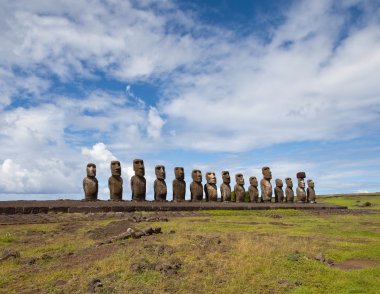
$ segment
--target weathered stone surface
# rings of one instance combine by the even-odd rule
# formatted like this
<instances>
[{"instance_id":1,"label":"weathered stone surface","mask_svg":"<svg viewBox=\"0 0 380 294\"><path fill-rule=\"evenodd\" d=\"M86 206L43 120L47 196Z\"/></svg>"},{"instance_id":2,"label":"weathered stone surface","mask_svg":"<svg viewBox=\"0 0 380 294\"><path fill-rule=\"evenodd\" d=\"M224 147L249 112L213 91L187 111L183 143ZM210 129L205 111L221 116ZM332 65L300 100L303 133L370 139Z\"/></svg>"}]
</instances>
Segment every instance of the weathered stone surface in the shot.
<instances>
[{"instance_id":1,"label":"weathered stone surface","mask_svg":"<svg viewBox=\"0 0 380 294\"><path fill-rule=\"evenodd\" d=\"M234 187L235 201L238 202L244 202L245 191L244 184L244 179L243 174L239 173L235 175L235 177L236 183Z\"/></svg>"},{"instance_id":2,"label":"weathered stone surface","mask_svg":"<svg viewBox=\"0 0 380 294\"><path fill-rule=\"evenodd\" d=\"M274 190L275 198L275 202L284 202L283 182L281 179L277 179L275 180L276 186Z\"/></svg>"},{"instance_id":3,"label":"weathered stone surface","mask_svg":"<svg viewBox=\"0 0 380 294\"><path fill-rule=\"evenodd\" d=\"M262 170L263 178L260 183L261 189L261 193L262 201L265 202L271 202L272 194L272 186L270 182L270 181L272 178L272 174L269 167L263 167Z\"/></svg>"},{"instance_id":4,"label":"weathered stone surface","mask_svg":"<svg viewBox=\"0 0 380 294\"><path fill-rule=\"evenodd\" d=\"M294 202L294 198L293 183L291 178L289 177L288 176L285 180L287 186L285 190L286 200L286 202L292 203Z\"/></svg>"},{"instance_id":5,"label":"weathered stone surface","mask_svg":"<svg viewBox=\"0 0 380 294\"><path fill-rule=\"evenodd\" d=\"M111 161L111 176L109 179L108 184L110 192L110 200L116 201L120 201L122 200L123 188L123 180L121 176L121 168L120 161Z\"/></svg>"},{"instance_id":6,"label":"weathered stone surface","mask_svg":"<svg viewBox=\"0 0 380 294\"><path fill-rule=\"evenodd\" d=\"M230 179L230 175L228 171L222 171L222 178L223 182L220 187L221 195L221 201L230 202L231 200L231 194Z\"/></svg>"},{"instance_id":7,"label":"weathered stone surface","mask_svg":"<svg viewBox=\"0 0 380 294\"><path fill-rule=\"evenodd\" d=\"M305 172L298 172L297 175L298 182L298 186L296 190L296 195L297 197L296 202L304 203L307 199L305 189L305 184L304 179L306 175Z\"/></svg>"},{"instance_id":8,"label":"weathered stone surface","mask_svg":"<svg viewBox=\"0 0 380 294\"><path fill-rule=\"evenodd\" d=\"M179 201L177 202L185 201L186 189L186 183L184 180L185 175L184 174L184 168L182 167L175 167L174 170L175 178L173 181L173 201Z\"/></svg>"},{"instance_id":9,"label":"weathered stone surface","mask_svg":"<svg viewBox=\"0 0 380 294\"><path fill-rule=\"evenodd\" d=\"M250 202L256 203L259 202L258 182L257 178L253 176L249 178L250 184L250 185L248 189L249 194L250 198Z\"/></svg>"},{"instance_id":10,"label":"weathered stone surface","mask_svg":"<svg viewBox=\"0 0 380 294\"><path fill-rule=\"evenodd\" d=\"M298 172L296 175L297 178L304 178L302 179L306 178L306 173L304 172Z\"/></svg>"},{"instance_id":11,"label":"weathered stone surface","mask_svg":"<svg viewBox=\"0 0 380 294\"><path fill-rule=\"evenodd\" d=\"M206 179L207 183L204 186L205 195L206 201L217 201L217 194L216 177L214 172L207 172L206 175Z\"/></svg>"},{"instance_id":12,"label":"weathered stone surface","mask_svg":"<svg viewBox=\"0 0 380 294\"><path fill-rule=\"evenodd\" d=\"M166 176L165 167L162 165L157 165L155 168L155 173L157 178L154 183L154 199L157 201L166 201L167 193L167 188L165 180Z\"/></svg>"},{"instance_id":13,"label":"weathered stone surface","mask_svg":"<svg viewBox=\"0 0 380 294\"><path fill-rule=\"evenodd\" d=\"M86 201L96 201L98 196L98 181L96 177L96 165L93 163L88 163L86 169L87 175L83 180L83 187Z\"/></svg>"},{"instance_id":14,"label":"weathered stone surface","mask_svg":"<svg viewBox=\"0 0 380 294\"><path fill-rule=\"evenodd\" d=\"M145 201L146 199L146 180L144 176L145 176L145 168L144 163L142 159L134 159L133 162L133 167L135 174L136 175L132 176L130 181L132 194L132 200L135 201Z\"/></svg>"},{"instance_id":15,"label":"weathered stone surface","mask_svg":"<svg viewBox=\"0 0 380 294\"><path fill-rule=\"evenodd\" d=\"M195 169L195 170L192 171L192 177L193 181L190 185L191 199L191 201L202 201L203 199L203 195L202 178L202 174L200 170Z\"/></svg>"},{"instance_id":16,"label":"weathered stone surface","mask_svg":"<svg viewBox=\"0 0 380 294\"><path fill-rule=\"evenodd\" d=\"M307 182L308 186L307 191L307 202L314 203L316 203L316 195L314 187L315 187L314 181L311 179L310 178Z\"/></svg>"}]
</instances>

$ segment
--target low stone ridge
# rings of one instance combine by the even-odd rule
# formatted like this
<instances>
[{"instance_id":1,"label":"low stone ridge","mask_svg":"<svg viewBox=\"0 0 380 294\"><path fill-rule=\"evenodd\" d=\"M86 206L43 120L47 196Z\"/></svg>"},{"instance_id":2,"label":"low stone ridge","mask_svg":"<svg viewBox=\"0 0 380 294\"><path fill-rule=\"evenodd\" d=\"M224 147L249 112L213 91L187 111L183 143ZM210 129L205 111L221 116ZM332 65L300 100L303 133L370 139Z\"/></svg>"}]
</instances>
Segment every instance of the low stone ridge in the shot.
<instances>
[{"instance_id":1,"label":"low stone ridge","mask_svg":"<svg viewBox=\"0 0 380 294\"><path fill-rule=\"evenodd\" d=\"M145 201L141 202L131 201L106 201L86 202L75 200L52 200L48 201L0 201L0 214L26 214L49 213L96 213L119 212L152 211L186 211L209 210L251 210L284 209L324 210L339 209L347 209L347 207L323 203L308 204L310 203L256 203L242 202L238 203L232 202L204 202L206 201L192 202L188 201L182 202L167 202Z\"/></svg>"}]
</instances>

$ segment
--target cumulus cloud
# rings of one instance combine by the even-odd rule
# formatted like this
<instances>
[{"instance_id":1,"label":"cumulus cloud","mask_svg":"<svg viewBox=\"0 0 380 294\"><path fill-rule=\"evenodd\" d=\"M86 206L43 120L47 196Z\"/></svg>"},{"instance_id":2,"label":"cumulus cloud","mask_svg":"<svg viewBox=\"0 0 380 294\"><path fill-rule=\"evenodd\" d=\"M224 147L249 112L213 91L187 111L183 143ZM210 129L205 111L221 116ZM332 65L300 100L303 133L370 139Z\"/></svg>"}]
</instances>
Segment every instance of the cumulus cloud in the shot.
<instances>
[{"instance_id":1,"label":"cumulus cloud","mask_svg":"<svg viewBox=\"0 0 380 294\"><path fill-rule=\"evenodd\" d=\"M102 142L95 144L91 149L87 148L82 148L82 154L85 155L89 156L95 160L108 162L114 160L116 160L116 157L108 150L106 145L103 143Z\"/></svg>"},{"instance_id":2,"label":"cumulus cloud","mask_svg":"<svg viewBox=\"0 0 380 294\"><path fill-rule=\"evenodd\" d=\"M154 139L156 139L160 138L161 134L161 130L165 122L161 117L158 112L156 108L151 107L148 114L148 126L147 128L148 136Z\"/></svg>"}]
</instances>

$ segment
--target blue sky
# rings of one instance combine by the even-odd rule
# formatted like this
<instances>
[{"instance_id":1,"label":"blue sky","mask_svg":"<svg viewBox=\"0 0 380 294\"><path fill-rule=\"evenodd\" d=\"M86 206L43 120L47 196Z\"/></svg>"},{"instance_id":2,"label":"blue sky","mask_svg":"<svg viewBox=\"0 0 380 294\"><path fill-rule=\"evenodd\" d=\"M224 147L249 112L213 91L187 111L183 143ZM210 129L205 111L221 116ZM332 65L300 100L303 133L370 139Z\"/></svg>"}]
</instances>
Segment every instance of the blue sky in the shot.
<instances>
[{"instance_id":1,"label":"blue sky","mask_svg":"<svg viewBox=\"0 0 380 294\"><path fill-rule=\"evenodd\" d=\"M132 160L139 157L145 160L148 189L148 198L152 198L155 164L165 164L167 171L167 183L170 196L174 166L184 166L188 187L192 168L216 172L219 186L221 170L244 174L247 188L249 176L261 177L261 166L271 166L273 178L295 177L297 172L304 170L309 178L313 178L319 193L349 193L363 191L380 191L380 131L378 125L380 114L380 5L377 1L162 1L42 1L0 1L0 34L2 42L0 49L0 191L2 199L43 198L64 195L80 198L86 162L96 162L101 199L108 199L107 181L110 174L109 161L115 159L121 160L124 183L124 199L130 199L129 179L132 175Z\"/></svg>"}]
</instances>

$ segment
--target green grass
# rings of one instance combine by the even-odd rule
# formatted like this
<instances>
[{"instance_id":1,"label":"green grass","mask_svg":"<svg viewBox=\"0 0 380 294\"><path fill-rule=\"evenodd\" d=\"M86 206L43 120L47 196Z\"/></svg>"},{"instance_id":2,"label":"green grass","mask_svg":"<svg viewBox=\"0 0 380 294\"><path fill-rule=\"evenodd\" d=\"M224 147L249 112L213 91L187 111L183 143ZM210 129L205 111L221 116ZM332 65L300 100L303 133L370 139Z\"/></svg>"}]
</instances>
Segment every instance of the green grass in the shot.
<instances>
[{"instance_id":1,"label":"green grass","mask_svg":"<svg viewBox=\"0 0 380 294\"><path fill-rule=\"evenodd\" d=\"M103 282L102 293L379 293L378 280L380 273L380 212L365 214L317 214L309 211L291 210L241 211L219 211L206 211L200 216L170 218L169 222L131 224L138 227L161 226L163 234L137 239L130 239L99 247L95 247L95 241L91 239L88 231L98 227L104 227L116 219L82 222L76 231L59 231L60 224L0 226L0 250L11 248L19 250L22 258L0 261L0 293L26 293L34 291L44 293L86 293L89 281L96 276ZM181 260L182 266L177 274L169 275L150 269L139 272L133 271L131 264L144 260L150 263L167 263L174 259ZM377 264L367 268L352 270L342 270L317 261L313 258L318 252L338 263L353 259L372 260ZM27 258L43 256L48 253L49 259L38 259L34 265L29 265L24 262ZM173 248L172 254L165 251L162 255L157 254L156 248L162 245ZM175 233L169 234L172 229Z\"/></svg>"},{"instance_id":2,"label":"green grass","mask_svg":"<svg viewBox=\"0 0 380 294\"><path fill-rule=\"evenodd\" d=\"M366 196L362 194L356 196L354 195L338 197L320 197L316 200L320 203L328 203L337 205L346 206L350 209L371 209L380 210L380 195L378 196ZM360 207L356 205L363 203L364 203L366 202L370 202L372 206Z\"/></svg>"}]
</instances>

